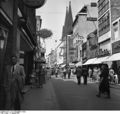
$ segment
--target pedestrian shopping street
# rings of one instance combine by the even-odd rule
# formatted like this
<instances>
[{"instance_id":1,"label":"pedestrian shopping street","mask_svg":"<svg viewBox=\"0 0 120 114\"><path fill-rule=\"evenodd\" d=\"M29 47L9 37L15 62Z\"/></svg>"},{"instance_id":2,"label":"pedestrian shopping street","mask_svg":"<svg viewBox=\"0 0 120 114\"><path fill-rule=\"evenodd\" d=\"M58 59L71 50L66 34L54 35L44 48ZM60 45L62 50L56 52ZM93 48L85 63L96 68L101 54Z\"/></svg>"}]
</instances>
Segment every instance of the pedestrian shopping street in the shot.
<instances>
[{"instance_id":1,"label":"pedestrian shopping street","mask_svg":"<svg viewBox=\"0 0 120 114\"><path fill-rule=\"evenodd\" d=\"M0 110L120 110L120 0L0 0Z\"/></svg>"},{"instance_id":2,"label":"pedestrian shopping street","mask_svg":"<svg viewBox=\"0 0 120 114\"><path fill-rule=\"evenodd\" d=\"M71 79L63 79L60 77L56 78L55 76L52 76L52 79L46 81L46 82L43 86L43 88L37 88L35 87L29 90L24 96L24 100L22 104L22 110L120 110L120 87L116 85L117 86L112 86L111 84L111 99L107 99L104 95L100 98L96 97L96 95L98 91L98 83L88 81L88 84L86 85L80 84L82 85L77 85L76 78L77 77L72 76Z\"/></svg>"}]
</instances>

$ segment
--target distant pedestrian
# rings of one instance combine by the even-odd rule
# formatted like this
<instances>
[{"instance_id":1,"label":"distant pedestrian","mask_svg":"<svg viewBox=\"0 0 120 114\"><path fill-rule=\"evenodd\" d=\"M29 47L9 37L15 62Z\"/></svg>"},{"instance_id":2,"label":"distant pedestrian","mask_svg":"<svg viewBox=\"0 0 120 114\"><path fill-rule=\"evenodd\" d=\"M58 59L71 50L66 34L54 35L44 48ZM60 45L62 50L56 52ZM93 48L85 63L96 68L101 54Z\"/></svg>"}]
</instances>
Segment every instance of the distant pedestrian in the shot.
<instances>
[{"instance_id":1,"label":"distant pedestrian","mask_svg":"<svg viewBox=\"0 0 120 114\"><path fill-rule=\"evenodd\" d=\"M109 78L109 72L108 65L107 64L103 64L101 68L100 80L99 89L99 93L95 96L100 97L102 93L107 93L107 98L110 98L110 91Z\"/></svg>"},{"instance_id":2,"label":"distant pedestrian","mask_svg":"<svg viewBox=\"0 0 120 114\"><path fill-rule=\"evenodd\" d=\"M92 82L93 71L92 68L89 67L88 74L88 76L91 82Z\"/></svg>"},{"instance_id":3,"label":"distant pedestrian","mask_svg":"<svg viewBox=\"0 0 120 114\"><path fill-rule=\"evenodd\" d=\"M92 77L92 73L93 73L91 68L89 68L88 73L90 79Z\"/></svg>"},{"instance_id":4,"label":"distant pedestrian","mask_svg":"<svg viewBox=\"0 0 120 114\"><path fill-rule=\"evenodd\" d=\"M6 107L5 105L6 110L20 110L21 108L21 102L23 97L22 92L25 82L25 74L23 66L22 66L18 64L17 63L17 56L15 55L14 54L11 58L11 64L6 66L5 70L4 79L4 83L6 94Z\"/></svg>"},{"instance_id":5,"label":"distant pedestrian","mask_svg":"<svg viewBox=\"0 0 120 114\"><path fill-rule=\"evenodd\" d=\"M57 79L58 76L58 68L55 69L55 75Z\"/></svg>"},{"instance_id":6,"label":"distant pedestrian","mask_svg":"<svg viewBox=\"0 0 120 114\"><path fill-rule=\"evenodd\" d=\"M42 88L43 86L44 81L44 77L45 73L44 75L44 70L42 65L38 65L38 68L36 70L36 74L38 78L38 88Z\"/></svg>"},{"instance_id":7,"label":"distant pedestrian","mask_svg":"<svg viewBox=\"0 0 120 114\"><path fill-rule=\"evenodd\" d=\"M84 84L87 85L87 81L88 73L87 66L83 66L82 71L82 75L84 80Z\"/></svg>"},{"instance_id":8,"label":"distant pedestrian","mask_svg":"<svg viewBox=\"0 0 120 114\"><path fill-rule=\"evenodd\" d=\"M68 79L70 79L71 73L71 68L69 66L68 71Z\"/></svg>"},{"instance_id":9,"label":"distant pedestrian","mask_svg":"<svg viewBox=\"0 0 120 114\"><path fill-rule=\"evenodd\" d=\"M67 72L65 67L63 70L63 76L65 80L66 78L66 74Z\"/></svg>"},{"instance_id":10,"label":"distant pedestrian","mask_svg":"<svg viewBox=\"0 0 120 114\"><path fill-rule=\"evenodd\" d=\"M95 81L97 80L98 72L98 67L96 65L93 70L92 80Z\"/></svg>"},{"instance_id":11,"label":"distant pedestrian","mask_svg":"<svg viewBox=\"0 0 120 114\"><path fill-rule=\"evenodd\" d=\"M77 66L75 73L77 77L77 82L79 86L81 83L82 70L80 66L78 68Z\"/></svg>"},{"instance_id":12,"label":"distant pedestrian","mask_svg":"<svg viewBox=\"0 0 120 114\"><path fill-rule=\"evenodd\" d=\"M48 81L50 78L51 80L51 70L49 66L47 69L47 73L46 73Z\"/></svg>"}]
</instances>

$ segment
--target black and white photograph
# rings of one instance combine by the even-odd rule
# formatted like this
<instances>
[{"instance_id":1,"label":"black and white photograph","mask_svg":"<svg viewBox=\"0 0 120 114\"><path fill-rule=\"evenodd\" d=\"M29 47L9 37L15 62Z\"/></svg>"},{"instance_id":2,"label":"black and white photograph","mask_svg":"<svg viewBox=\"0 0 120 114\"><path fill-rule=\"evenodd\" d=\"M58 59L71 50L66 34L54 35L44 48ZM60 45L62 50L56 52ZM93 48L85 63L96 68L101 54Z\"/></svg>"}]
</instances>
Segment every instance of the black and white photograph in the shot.
<instances>
[{"instance_id":1,"label":"black and white photograph","mask_svg":"<svg viewBox=\"0 0 120 114\"><path fill-rule=\"evenodd\" d=\"M41 113L41 111L57 111L61 114L61 111L76 111L81 112L92 111L120 111L120 0L0 0L0 114L14 114L25 113L28 111L32 111Z\"/></svg>"}]
</instances>

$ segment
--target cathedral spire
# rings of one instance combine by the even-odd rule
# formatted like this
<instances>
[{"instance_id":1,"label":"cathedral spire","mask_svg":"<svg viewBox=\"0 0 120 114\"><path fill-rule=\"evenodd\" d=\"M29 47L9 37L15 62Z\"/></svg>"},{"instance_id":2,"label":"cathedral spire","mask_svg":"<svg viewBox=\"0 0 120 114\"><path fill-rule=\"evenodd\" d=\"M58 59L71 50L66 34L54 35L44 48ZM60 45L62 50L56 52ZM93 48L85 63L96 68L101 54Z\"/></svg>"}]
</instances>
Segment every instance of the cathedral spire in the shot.
<instances>
[{"instance_id":1,"label":"cathedral spire","mask_svg":"<svg viewBox=\"0 0 120 114\"><path fill-rule=\"evenodd\" d=\"M72 34L72 27L73 21L72 12L71 5L71 1L69 1L69 7L66 7L66 13L65 20L62 33L62 38L64 41L64 37L67 35Z\"/></svg>"},{"instance_id":2,"label":"cathedral spire","mask_svg":"<svg viewBox=\"0 0 120 114\"><path fill-rule=\"evenodd\" d=\"M66 12L64 25L63 27L62 38L64 41L64 37L67 35L67 31L68 21L68 7L66 7Z\"/></svg>"},{"instance_id":3,"label":"cathedral spire","mask_svg":"<svg viewBox=\"0 0 120 114\"><path fill-rule=\"evenodd\" d=\"M72 12L71 5L71 1L69 1L69 9L68 18L69 16L68 21L68 34L71 34L72 32L72 27L73 21Z\"/></svg>"}]
</instances>

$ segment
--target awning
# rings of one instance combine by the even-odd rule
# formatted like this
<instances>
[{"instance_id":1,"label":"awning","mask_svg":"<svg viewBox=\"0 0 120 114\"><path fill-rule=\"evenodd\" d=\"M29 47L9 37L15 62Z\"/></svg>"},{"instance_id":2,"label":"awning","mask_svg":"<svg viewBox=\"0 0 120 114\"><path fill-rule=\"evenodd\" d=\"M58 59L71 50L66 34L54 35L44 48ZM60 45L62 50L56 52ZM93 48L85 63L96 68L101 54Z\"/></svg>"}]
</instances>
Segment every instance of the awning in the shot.
<instances>
[{"instance_id":1,"label":"awning","mask_svg":"<svg viewBox=\"0 0 120 114\"><path fill-rule=\"evenodd\" d=\"M98 58L92 63L95 64L99 64L105 62L106 62L109 57L110 56L106 56L104 57Z\"/></svg>"},{"instance_id":2,"label":"awning","mask_svg":"<svg viewBox=\"0 0 120 114\"><path fill-rule=\"evenodd\" d=\"M82 62L79 62L74 65L76 66L82 66Z\"/></svg>"},{"instance_id":3,"label":"awning","mask_svg":"<svg viewBox=\"0 0 120 114\"><path fill-rule=\"evenodd\" d=\"M116 61L120 60L120 53L117 53L112 55L105 61Z\"/></svg>"},{"instance_id":4,"label":"awning","mask_svg":"<svg viewBox=\"0 0 120 114\"><path fill-rule=\"evenodd\" d=\"M94 64L94 61L98 58L93 58L88 60L87 59L87 63L86 61L83 65L87 65Z\"/></svg>"}]
</instances>

